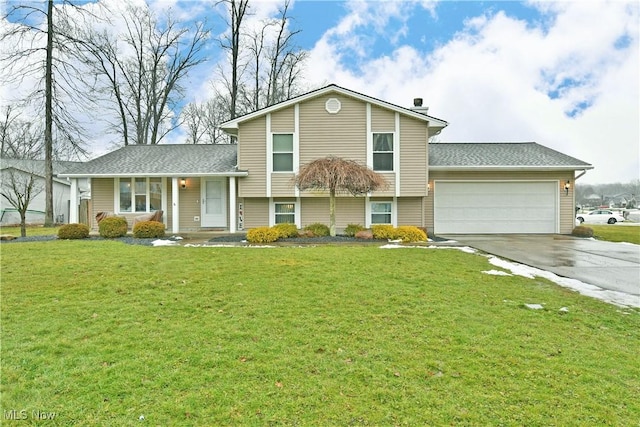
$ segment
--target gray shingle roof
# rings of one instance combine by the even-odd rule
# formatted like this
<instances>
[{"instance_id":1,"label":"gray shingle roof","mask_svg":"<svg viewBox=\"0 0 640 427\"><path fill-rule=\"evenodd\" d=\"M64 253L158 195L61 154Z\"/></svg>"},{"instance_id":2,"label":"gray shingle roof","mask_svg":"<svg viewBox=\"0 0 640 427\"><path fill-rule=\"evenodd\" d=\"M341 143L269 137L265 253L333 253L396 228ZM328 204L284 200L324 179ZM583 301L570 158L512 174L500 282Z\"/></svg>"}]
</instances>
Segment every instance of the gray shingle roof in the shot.
<instances>
[{"instance_id":1,"label":"gray shingle roof","mask_svg":"<svg viewBox=\"0 0 640 427\"><path fill-rule=\"evenodd\" d=\"M592 169L593 165L533 142L523 143L429 143L429 168L444 169L467 168L493 168L498 169L502 168L509 169L526 168L543 169Z\"/></svg>"},{"instance_id":2,"label":"gray shingle roof","mask_svg":"<svg viewBox=\"0 0 640 427\"><path fill-rule=\"evenodd\" d=\"M236 168L237 160L237 146L224 144L213 145L174 144L176 145L129 145L80 165L76 166L64 171L63 176L130 176L134 175L159 176L184 176L221 175L231 174L242 175Z\"/></svg>"}]
</instances>

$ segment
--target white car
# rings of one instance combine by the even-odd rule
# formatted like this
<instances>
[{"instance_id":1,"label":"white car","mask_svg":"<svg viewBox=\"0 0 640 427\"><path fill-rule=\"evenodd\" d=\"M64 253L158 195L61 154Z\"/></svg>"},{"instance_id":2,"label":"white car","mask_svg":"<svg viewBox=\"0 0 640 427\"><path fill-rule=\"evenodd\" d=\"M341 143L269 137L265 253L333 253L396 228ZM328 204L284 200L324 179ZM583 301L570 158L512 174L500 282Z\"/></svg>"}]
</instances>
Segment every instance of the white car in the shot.
<instances>
[{"instance_id":1,"label":"white car","mask_svg":"<svg viewBox=\"0 0 640 427\"><path fill-rule=\"evenodd\" d=\"M580 224L585 223L603 223L614 224L617 222L624 222L624 217L619 214L609 210L595 210L586 214L579 214L575 217Z\"/></svg>"}]
</instances>

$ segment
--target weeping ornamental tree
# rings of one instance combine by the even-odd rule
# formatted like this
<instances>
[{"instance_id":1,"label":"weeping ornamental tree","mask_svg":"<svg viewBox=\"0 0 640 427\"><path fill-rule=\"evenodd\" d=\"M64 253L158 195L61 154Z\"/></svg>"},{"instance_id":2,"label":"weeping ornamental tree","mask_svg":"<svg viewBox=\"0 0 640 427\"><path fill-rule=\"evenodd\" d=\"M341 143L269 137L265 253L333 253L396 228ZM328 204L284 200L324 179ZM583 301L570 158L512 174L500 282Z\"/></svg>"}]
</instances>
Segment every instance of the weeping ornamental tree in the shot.
<instances>
[{"instance_id":1,"label":"weeping ornamental tree","mask_svg":"<svg viewBox=\"0 0 640 427\"><path fill-rule=\"evenodd\" d=\"M335 198L337 193L348 193L354 196L364 195L373 191L387 188L388 184L383 176L366 167L352 160L330 156L315 160L301 167L299 172L295 177L295 184L301 191L310 190L329 191L330 213L330 235L335 237Z\"/></svg>"}]
</instances>

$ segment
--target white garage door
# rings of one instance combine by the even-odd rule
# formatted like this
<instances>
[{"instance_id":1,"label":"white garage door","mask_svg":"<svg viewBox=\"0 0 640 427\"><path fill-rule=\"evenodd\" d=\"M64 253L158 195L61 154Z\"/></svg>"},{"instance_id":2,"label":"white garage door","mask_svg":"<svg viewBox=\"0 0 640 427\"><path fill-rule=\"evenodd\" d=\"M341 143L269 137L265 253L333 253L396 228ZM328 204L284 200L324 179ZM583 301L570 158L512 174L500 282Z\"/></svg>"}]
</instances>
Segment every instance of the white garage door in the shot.
<instances>
[{"instance_id":1,"label":"white garage door","mask_svg":"<svg viewBox=\"0 0 640 427\"><path fill-rule=\"evenodd\" d=\"M434 233L443 234L546 233L557 233L558 216L558 183L553 181L485 182L450 182L436 181L434 195Z\"/></svg>"}]
</instances>

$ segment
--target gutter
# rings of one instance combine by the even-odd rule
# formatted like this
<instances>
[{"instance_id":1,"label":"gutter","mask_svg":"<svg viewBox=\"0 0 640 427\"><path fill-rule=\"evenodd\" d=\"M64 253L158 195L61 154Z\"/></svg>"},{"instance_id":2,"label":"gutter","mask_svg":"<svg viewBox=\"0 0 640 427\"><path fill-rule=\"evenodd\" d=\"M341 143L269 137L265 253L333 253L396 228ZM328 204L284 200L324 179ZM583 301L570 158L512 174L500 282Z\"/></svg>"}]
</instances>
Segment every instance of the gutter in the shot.
<instances>
[{"instance_id":1,"label":"gutter","mask_svg":"<svg viewBox=\"0 0 640 427\"><path fill-rule=\"evenodd\" d=\"M169 173L171 174L163 173L122 173L112 174L108 173L100 174L60 174L59 177L72 178L105 178L150 177L182 178L187 177L205 177L209 176L214 177L244 177L249 175L248 171L239 171L235 172L202 173Z\"/></svg>"}]
</instances>

